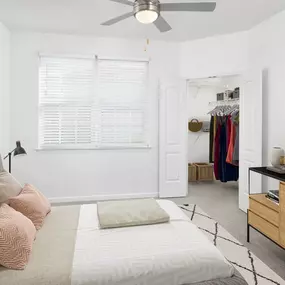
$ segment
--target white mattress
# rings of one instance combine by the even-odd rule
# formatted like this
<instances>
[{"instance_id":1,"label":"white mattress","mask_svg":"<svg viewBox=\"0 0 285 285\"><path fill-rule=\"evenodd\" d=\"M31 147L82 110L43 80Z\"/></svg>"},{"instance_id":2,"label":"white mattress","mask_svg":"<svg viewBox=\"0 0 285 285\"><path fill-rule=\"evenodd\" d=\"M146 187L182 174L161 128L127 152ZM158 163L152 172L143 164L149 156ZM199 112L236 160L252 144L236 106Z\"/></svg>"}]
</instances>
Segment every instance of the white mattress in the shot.
<instances>
[{"instance_id":1,"label":"white mattress","mask_svg":"<svg viewBox=\"0 0 285 285\"><path fill-rule=\"evenodd\" d=\"M73 264L72 279L72 285L152 285L181 285L221 278L226 278L232 276L234 272L233 268L203 234L173 202L164 200L158 200L159 205L170 215L170 222L163 224L104 230L99 230L96 205L85 205L81 206Z\"/></svg>"}]
</instances>

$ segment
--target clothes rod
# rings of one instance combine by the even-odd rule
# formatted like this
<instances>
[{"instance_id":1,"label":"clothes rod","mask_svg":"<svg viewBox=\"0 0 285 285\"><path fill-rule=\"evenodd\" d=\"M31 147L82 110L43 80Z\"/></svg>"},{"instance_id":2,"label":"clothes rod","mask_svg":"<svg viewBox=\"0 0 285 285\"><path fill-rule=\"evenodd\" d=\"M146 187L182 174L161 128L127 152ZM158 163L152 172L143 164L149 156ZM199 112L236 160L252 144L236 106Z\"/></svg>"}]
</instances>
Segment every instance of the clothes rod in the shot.
<instances>
[{"instance_id":1,"label":"clothes rod","mask_svg":"<svg viewBox=\"0 0 285 285\"><path fill-rule=\"evenodd\" d=\"M226 105L239 105L240 101L240 99L238 98L234 99L228 99L224 100L216 101L209 102L209 106L213 106L217 105L215 106Z\"/></svg>"}]
</instances>

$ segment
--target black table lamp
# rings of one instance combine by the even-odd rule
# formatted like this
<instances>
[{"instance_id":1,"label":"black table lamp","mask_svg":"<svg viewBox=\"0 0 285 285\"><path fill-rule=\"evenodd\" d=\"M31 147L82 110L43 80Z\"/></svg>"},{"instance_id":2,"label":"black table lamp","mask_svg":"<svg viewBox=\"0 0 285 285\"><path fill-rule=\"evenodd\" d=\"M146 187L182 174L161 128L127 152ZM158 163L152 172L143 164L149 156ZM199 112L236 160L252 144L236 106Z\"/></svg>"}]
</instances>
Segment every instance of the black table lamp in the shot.
<instances>
[{"instance_id":1,"label":"black table lamp","mask_svg":"<svg viewBox=\"0 0 285 285\"><path fill-rule=\"evenodd\" d=\"M16 144L16 148L7 154L4 158L4 161L8 156L9 158L9 173L11 173L11 157L14 152L14 156L22 155L26 155L27 154L25 150L21 145L20 141L17 141Z\"/></svg>"}]
</instances>

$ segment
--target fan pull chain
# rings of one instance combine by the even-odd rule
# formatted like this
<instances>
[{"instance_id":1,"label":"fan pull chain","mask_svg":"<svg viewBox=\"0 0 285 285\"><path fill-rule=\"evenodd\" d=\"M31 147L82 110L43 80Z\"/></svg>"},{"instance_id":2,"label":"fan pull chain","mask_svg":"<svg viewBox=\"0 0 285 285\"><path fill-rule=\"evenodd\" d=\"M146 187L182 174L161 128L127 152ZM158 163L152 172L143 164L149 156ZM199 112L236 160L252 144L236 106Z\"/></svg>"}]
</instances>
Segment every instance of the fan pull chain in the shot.
<instances>
[{"instance_id":1,"label":"fan pull chain","mask_svg":"<svg viewBox=\"0 0 285 285\"><path fill-rule=\"evenodd\" d=\"M146 39L146 45L144 49L145 52L147 52L147 49L150 43L150 40L148 39Z\"/></svg>"}]
</instances>

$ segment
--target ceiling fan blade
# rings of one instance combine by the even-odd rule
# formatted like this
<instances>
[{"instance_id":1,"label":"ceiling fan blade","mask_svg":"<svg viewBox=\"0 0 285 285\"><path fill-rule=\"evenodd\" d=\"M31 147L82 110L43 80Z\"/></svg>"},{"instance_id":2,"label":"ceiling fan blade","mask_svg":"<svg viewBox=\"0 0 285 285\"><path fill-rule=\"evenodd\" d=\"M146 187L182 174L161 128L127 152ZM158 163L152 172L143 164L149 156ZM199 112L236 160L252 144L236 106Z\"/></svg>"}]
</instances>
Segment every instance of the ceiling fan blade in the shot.
<instances>
[{"instance_id":1,"label":"ceiling fan blade","mask_svg":"<svg viewBox=\"0 0 285 285\"><path fill-rule=\"evenodd\" d=\"M112 19L107 21L103 23L101 23L101 25L108 26L115 24L121 21L133 16L133 12L128 12L130 13L127 13Z\"/></svg>"},{"instance_id":2,"label":"ceiling fan blade","mask_svg":"<svg viewBox=\"0 0 285 285\"><path fill-rule=\"evenodd\" d=\"M195 3L191 2L193 3L161 3L160 6L161 11L184 11L203 12L212 12L214 11L216 7L216 3L214 2L199 2Z\"/></svg>"},{"instance_id":3,"label":"ceiling fan blade","mask_svg":"<svg viewBox=\"0 0 285 285\"><path fill-rule=\"evenodd\" d=\"M126 0L111 0L109 1L115 2L126 5L132 6L135 4L133 2Z\"/></svg>"},{"instance_id":4,"label":"ceiling fan blade","mask_svg":"<svg viewBox=\"0 0 285 285\"><path fill-rule=\"evenodd\" d=\"M159 16L157 20L154 23L154 24L159 30L159 31L163 33L164 32L170 31L172 29L171 27L162 16Z\"/></svg>"}]
</instances>

